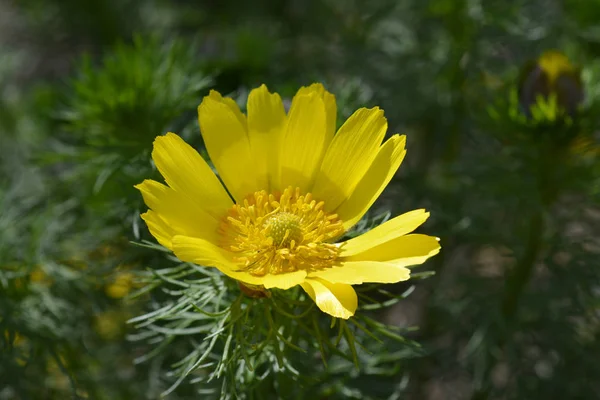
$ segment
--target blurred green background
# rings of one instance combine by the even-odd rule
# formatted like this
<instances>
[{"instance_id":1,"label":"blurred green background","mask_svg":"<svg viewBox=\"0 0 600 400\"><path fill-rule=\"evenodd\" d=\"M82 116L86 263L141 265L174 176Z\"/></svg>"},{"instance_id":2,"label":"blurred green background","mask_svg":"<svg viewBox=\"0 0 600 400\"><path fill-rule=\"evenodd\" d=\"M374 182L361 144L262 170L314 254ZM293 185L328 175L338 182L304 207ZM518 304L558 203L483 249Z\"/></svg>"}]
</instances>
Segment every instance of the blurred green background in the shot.
<instances>
[{"instance_id":1,"label":"blurred green background","mask_svg":"<svg viewBox=\"0 0 600 400\"><path fill-rule=\"evenodd\" d=\"M398 367L375 384L361 385L359 378L313 398L408 399L415 400L600 399L600 102L600 3L596 0L379 0L363 1L310 0L237 2L177 0L0 0L0 399L155 399L173 382L166 372L168 356L186 351L176 346L147 362L133 363L152 349L152 343L132 341L138 332L125 321L162 304L168 292L145 293L133 300L126 296L142 286L135 274L163 266L166 261L150 250L132 245L129 241L152 240L138 214L146 208L132 185L156 174L149 159L153 137L173 130L202 150L195 109L211 88L235 97L242 105L249 90L263 83L289 100L300 86L322 81L337 98L340 122L361 106L381 106L389 120L389 133L407 133L407 158L375 208L396 214L423 207L433 213L423 230L441 238L442 252L424 266L436 274L427 279L394 286L398 293L414 287L413 293L378 317L410 330L407 337L421 344L421 351L397 355ZM572 68L563 66L557 75L538 58L552 49L569 58ZM193 381L178 387L167 399L205 399ZM530 105L550 104L548 112L532 113ZM265 389L260 398L277 398ZM375 369L357 375L378 375ZM564 112L552 107L552 97Z\"/></svg>"}]
</instances>

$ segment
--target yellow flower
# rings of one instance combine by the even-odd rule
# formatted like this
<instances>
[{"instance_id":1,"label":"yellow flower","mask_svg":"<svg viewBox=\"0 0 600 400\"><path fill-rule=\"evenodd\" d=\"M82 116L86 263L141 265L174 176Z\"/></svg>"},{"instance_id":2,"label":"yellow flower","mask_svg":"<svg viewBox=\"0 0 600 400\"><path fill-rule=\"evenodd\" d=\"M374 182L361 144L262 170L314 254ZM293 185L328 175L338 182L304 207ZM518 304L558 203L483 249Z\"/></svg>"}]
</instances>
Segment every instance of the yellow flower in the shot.
<instances>
[{"instance_id":1,"label":"yellow flower","mask_svg":"<svg viewBox=\"0 0 600 400\"><path fill-rule=\"evenodd\" d=\"M113 340L121 336L126 331L126 316L122 315L119 311L113 310L109 310L100 313L94 316L94 328L100 337L106 340Z\"/></svg>"},{"instance_id":2,"label":"yellow flower","mask_svg":"<svg viewBox=\"0 0 600 400\"><path fill-rule=\"evenodd\" d=\"M334 242L360 220L393 177L405 155L405 136L394 135L382 145L388 123L379 107L358 109L335 133L337 107L334 96L325 90L320 83L298 90L287 116L279 94L270 94L264 85L250 92L245 116L233 100L211 90L198 109L200 128L209 155L227 191L201 156L173 132L155 139L152 157L168 186L148 179L137 186L150 210L142 215L154 237L183 261L217 268L228 276L252 288L263 290L274 288L287 289L300 285L321 310L333 316L348 319L357 309L357 296L352 285L368 282L393 283L409 279L410 271L407 266L420 264L440 251L439 239L421 234L409 234L430 216L423 210L416 210L399 216L360 236L341 243Z\"/></svg>"},{"instance_id":3,"label":"yellow flower","mask_svg":"<svg viewBox=\"0 0 600 400\"><path fill-rule=\"evenodd\" d=\"M131 290L134 286L134 274L127 272L120 272L116 274L113 282L112 282L105 287L105 291L106 295L112 298L118 299L127 296Z\"/></svg>"},{"instance_id":4,"label":"yellow flower","mask_svg":"<svg viewBox=\"0 0 600 400\"><path fill-rule=\"evenodd\" d=\"M36 266L30 274L30 281L34 283L37 283L41 285L48 286L52 284L53 282L52 278L50 278L47 274L40 266Z\"/></svg>"}]
</instances>

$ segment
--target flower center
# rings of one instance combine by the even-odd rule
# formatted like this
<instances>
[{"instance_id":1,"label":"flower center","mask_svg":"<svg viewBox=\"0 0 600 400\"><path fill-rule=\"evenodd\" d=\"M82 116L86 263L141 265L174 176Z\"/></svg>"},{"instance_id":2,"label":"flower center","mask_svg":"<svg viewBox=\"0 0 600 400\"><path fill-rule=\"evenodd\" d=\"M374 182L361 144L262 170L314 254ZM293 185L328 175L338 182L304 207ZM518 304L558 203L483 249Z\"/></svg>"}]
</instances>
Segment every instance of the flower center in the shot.
<instances>
[{"instance_id":1,"label":"flower center","mask_svg":"<svg viewBox=\"0 0 600 400\"><path fill-rule=\"evenodd\" d=\"M273 245L279 248L285 247L289 247L292 241L296 243L301 243L303 239L300 217L292 213L283 211L276 213L269 217L264 221L264 225L267 229L269 238L270 236L273 240Z\"/></svg>"},{"instance_id":2,"label":"flower center","mask_svg":"<svg viewBox=\"0 0 600 400\"><path fill-rule=\"evenodd\" d=\"M265 191L256 192L241 203L233 206L221 226L221 246L233 252L240 271L246 271L254 275L260 276L304 270L311 271L332 266L339 253L339 247L329 241L343 234L344 230L342 223L335 214L330 214L324 211L324 201L315 201L310 193L301 194L300 190L289 187L281 193L269 194Z\"/></svg>"}]
</instances>

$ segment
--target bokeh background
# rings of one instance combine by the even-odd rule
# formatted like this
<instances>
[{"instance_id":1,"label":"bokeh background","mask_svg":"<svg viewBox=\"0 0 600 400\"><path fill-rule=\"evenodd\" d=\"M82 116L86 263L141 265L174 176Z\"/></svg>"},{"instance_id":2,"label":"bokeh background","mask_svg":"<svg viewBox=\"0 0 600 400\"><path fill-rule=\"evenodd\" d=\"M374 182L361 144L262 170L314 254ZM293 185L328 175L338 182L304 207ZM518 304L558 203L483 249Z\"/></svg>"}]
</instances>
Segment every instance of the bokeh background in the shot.
<instances>
[{"instance_id":1,"label":"bokeh background","mask_svg":"<svg viewBox=\"0 0 600 400\"><path fill-rule=\"evenodd\" d=\"M146 292L136 274L161 268L167 261L151 250L129 243L151 238L138 215L145 208L133 184L156 174L149 159L153 137L173 130L202 152L195 108L211 88L232 96L243 105L249 90L263 83L289 100L300 86L320 81L337 96L340 122L361 106L380 106L386 113L391 133L407 133L408 157L374 209L394 214L425 207L433 214L422 231L441 237L442 252L421 269L428 278L391 287L407 297L378 317L407 329L406 337L421 344L420 350L393 354L399 362L395 370L360 388L358 376L378 374L376 368L352 375L357 387L343 386L314 398L409 399L413 400L600 399L600 142L598 138L600 81L600 4L595 0L380 0L360 1L313 0L207 1L177 0L0 0L0 399L156 399L169 385L163 355L147 359L153 343L133 341L140 333L125 321L159 305L161 293ZM515 96L525 90L547 97L551 92L578 111L535 121ZM562 53L574 66L563 71L563 85L554 91L537 59L551 49ZM193 382L180 385L167 399L205 399ZM564 95L565 91L584 94L582 101ZM524 89L526 79L540 83ZM166 353L184 352L175 345ZM127 297L135 290L142 293L134 299ZM265 400L276 395L263 390Z\"/></svg>"}]
</instances>

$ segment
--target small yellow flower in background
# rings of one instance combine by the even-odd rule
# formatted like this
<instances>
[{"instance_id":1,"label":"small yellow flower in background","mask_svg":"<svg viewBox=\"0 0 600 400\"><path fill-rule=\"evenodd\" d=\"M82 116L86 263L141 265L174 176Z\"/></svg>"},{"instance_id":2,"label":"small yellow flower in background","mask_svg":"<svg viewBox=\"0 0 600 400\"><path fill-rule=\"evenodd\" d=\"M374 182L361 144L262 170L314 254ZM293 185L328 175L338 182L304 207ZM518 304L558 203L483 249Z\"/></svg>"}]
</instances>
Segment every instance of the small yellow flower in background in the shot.
<instances>
[{"instance_id":1,"label":"small yellow flower in background","mask_svg":"<svg viewBox=\"0 0 600 400\"><path fill-rule=\"evenodd\" d=\"M113 281L106 286L105 291L106 295L110 297L115 299L122 298L128 295L135 284L134 281L135 275L129 272L118 272L115 277Z\"/></svg>"},{"instance_id":2,"label":"small yellow flower in background","mask_svg":"<svg viewBox=\"0 0 600 400\"><path fill-rule=\"evenodd\" d=\"M127 326L126 321L129 317L118 310L108 310L95 315L94 320L94 328L100 337L106 340L113 340L122 336L126 330Z\"/></svg>"},{"instance_id":3,"label":"small yellow flower in background","mask_svg":"<svg viewBox=\"0 0 600 400\"><path fill-rule=\"evenodd\" d=\"M162 245L172 250L180 260L217 268L226 275L255 290L287 289L300 285L321 310L333 316L346 319L355 314L357 297L352 285L368 282L393 283L410 279L408 266L420 264L440 251L437 238L420 234L409 234L428 219L429 213L418 210L401 215L360 236L341 243L335 242L361 219L395 174L405 155L405 136L394 135L382 144L387 128L387 121L379 107L358 109L336 132L336 99L319 83L298 90L286 115L280 95L270 93L265 85L250 91L245 116L234 101L212 90L198 108L200 128L209 155L227 191L201 156L173 132L155 139L152 157L168 186L148 179L137 186L150 210L142 215L152 234Z\"/></svg>"},{"instance_id":4,"label":"small yellow flower in background","mask_svg":"<svg viewBox=\"0 0 600 400\"><path fill-rule=\"evenodd\" d=\"M30 281L34 283L37 283L41 285L48 286L52 284L53 282L52 278L50 278L47 274L40 266L36 266L30 274Z\"/></svg>"}]
</instances>

